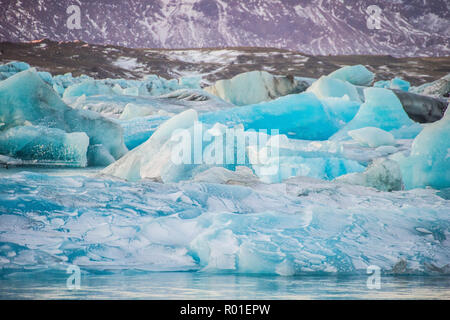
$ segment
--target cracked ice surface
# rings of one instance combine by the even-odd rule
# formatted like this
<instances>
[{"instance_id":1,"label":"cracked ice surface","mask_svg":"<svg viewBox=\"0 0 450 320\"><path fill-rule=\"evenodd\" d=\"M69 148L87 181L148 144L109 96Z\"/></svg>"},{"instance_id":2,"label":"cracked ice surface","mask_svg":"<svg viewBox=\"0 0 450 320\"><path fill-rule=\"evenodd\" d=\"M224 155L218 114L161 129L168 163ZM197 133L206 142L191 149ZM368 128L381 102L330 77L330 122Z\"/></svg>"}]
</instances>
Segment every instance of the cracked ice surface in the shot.
<instances>
[{"instance_id":1,"label":"cracked ice surface","mask_svg":"<svg viewBox=\"0 0 450 320\"><path fill-rule=\"evenodd\" d=\"M368 188L306 178L294 178L279 184L256 183L251 186L191 182L172 184L161 184L145 180L133 183L99 176L54 176L27 172L23 172L0 178L0 266L3 270L20 269L64 268L68 264L75 264L86 270L149 270L154 271L195 270L206 272L260 273L288 275L306 273L344 273L365 272L367 266L376 265L382 268L383 272L425 274L437 272L449 273L450 251L450 222L448 218L449 201L437 196L433 189L418 189L409 191L381 192Z\"/></svg>"}]
</instances>

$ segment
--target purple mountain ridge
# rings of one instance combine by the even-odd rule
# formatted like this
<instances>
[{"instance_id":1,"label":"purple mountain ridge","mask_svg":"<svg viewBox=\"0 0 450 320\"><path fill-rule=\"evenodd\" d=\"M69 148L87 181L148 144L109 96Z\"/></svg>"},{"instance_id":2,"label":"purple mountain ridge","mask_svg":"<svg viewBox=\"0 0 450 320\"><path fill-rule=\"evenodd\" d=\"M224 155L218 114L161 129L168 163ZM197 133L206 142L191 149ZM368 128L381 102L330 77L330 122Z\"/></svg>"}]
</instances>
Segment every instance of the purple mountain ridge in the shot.
<instances>
[{"instance_id":1,"label":"purple mountain ridge","mask_svg":"<svg viewBox=\"0 0 450 320\"><path fill-rule=\"evenodd\" d=\"M315 55L368 54L375 55L391 55L399 57L416 56L450 56L450 2L446 0L329 0L148 0L0 0L0 41L21 42L45 38L60 41L80 40L98 44L110 44L136 48L192 48L249 46L283 48ZM66 11L71 4L80 7L80 29L68 29L67 21L73 11ZM381 8L379 15L379 29L373 27L373 13L366 10L371 4ZM372 29L367 19L372 19Z\"/></svg>"}]
</instances>

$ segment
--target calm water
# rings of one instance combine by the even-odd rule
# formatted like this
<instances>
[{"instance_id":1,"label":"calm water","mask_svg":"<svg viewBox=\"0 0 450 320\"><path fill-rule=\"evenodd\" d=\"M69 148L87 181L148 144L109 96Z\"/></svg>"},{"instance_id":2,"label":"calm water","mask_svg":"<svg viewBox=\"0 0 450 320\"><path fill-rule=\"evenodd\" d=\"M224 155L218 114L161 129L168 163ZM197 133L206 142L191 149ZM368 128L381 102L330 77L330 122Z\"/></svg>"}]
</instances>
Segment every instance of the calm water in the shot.
<instances>
[{"instance_id":1,"label":"calm water","mask_svg":"<svg viewBox=\"0 0 450 320\"><path fill-rule=\"evenodd\" d=\"M193 272L126 274L110 274L106 275L82 274L81 279L81 288L77 290L68 290L66 284L67 275L62 271L57 272L22 272L0 276L0 299L7 299L450 299L450 276L431 276L421 277L401 276L397 277L387 276L381 278L381 289L368 289L366 283L367 279L366 275L354 276L301 276L291 277L253 276L199 273Z\"/></svg>"}]
</instances>

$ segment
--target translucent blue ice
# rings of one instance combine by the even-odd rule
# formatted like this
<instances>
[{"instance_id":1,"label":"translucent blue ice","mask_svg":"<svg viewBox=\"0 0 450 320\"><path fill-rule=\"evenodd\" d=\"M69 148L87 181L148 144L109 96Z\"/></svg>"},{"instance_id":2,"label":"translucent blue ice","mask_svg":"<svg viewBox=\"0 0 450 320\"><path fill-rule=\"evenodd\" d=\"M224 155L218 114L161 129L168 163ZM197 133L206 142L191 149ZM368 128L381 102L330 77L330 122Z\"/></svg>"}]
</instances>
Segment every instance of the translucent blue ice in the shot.
<instances>
[{"instance_id":1,"label":"translucent blue ice","mask_svg":"<svg viewBox=\"0 0 450 320\"><path fill-rule=\"evenodd\" d=\"M410 86L409 82L400 78L395 78L389 81L382 81L384 80L379 81L374 84L374 87L384 88L395 89L405 91L409 91Z\"/></svg>"},{"instance_id":2,"label":"translucent blue ice","mask_svg":"<svg viewBox=\"0 0 450 320\"><path fill-rule=\"evenodd\" d=\"M361 102L359 94L356 87L350 83L344 80L333 78L329 76L322 76L309 87L307 91L315 94L317 98L321 99L328 98L346 98L353 101Z\"/></svg>"},{"instance_id":3,"label":"translucent blue ice","mask_svg":"<svg viewBox=\"0 0 450 320\"><path fill-rule=\"evenodd\" d=\"M83 95L87 96L98 95L114 95L115 93L111 87L105 84L100 81L94 80L88 80L72 85L65 90L63 96L65 98L78 97Z\"/></svg>"},{"instance_id":4,"label":"translucent blue ice","mask_svg":"<svg viewBox=\"0 0 450 320\"><path fill-rule=\"evenodd\" d=\"M87 160L86 155L89 144L89 137L83 132L67 133L61 129L36 126L17 126L0 132L0 154L6 155L26 161L31 164L35 163L40 164L63 165L68 166L83 167L87 165Z\"/></svg>"},{"instance_id":5,"label":"translucent blue ice","mask_svg":"<svg viewBox=\"0 0 450 320\"><path fill-rule=\"evenodd\" d=\"M19 126L33 125L43 127L53 128L62 130L68 133L77 132L83 132L87 134L91 145L101 144L110 153L114 159L118 159L127 152L126 148L123 141L123 130L120 125L104 117L97 113L83 110L75 110L66 105L52 88L43 82L34 69L31 69L21 72L5 80L0 82L0 131L4 131ZM38 153L36 156L39 159Z\"/></svg>"},{"instance_id":6,"label":"translucent blue ice","mask_svg":"<svg viewBox=\"0 0 450 320\"><path fill-rule=\"evenodd\" d=\"M364 66L362 65L356 65L352 66L346 66L339 69L329 74L328 76L335 79L341 79L339 80L347 81L354 85L365 86L369 86L374 79L375 75Z\"/></svg>"},{"instance_id":7,"label":"translucent blue ice","mask_svg":"<svg viewBox=\"0 0 450 320\"><path fill-rule=\"evenodd\" d=\"M42 270L54 269L63 270L73 264L88 272L120 271L124 270L224 272L244 274L365 274L368 266L377 265L383 273L406 274L418 274L449 273L450 249L450 223L448 217L449 201L435 195L435 191L424 189L405 192L381 192L368 188L308 179L293 179L284 184L259 184L253 187L199 183L164 184L147 181L131 183L99 177L69 176L65 177L23 172L0 179L0 273L27 269Z\"/></svg>"},{"instance_id":8,"label":"translucent blue ice","mask_svg":"<svg viewBox=\"0 0 450 320\"><path fill-rule=\"evenodd\" d=\"M395 139L392 134L381 129L374 127L365 127L358 129L349 131L348 134L350 137L364 146L368 146L374 148L385 145L395 145Z\"/></svg>"},{"instance_id":9,"label":"translucent blue ice","mask_svg":"<svg viewBox=\"0 0 450 320\"><path fill-rule=\"evenodd\" d=\"M0 80L3 80L8 78L19 72L26 70L30 68L30 65L24 62L20 62L14 61L6 64L0 65Z\"/></svg>"},{"instance_id":10,"label":"translucent blue ice","mask_svg":"<svg viewBox=\"0 0 450 320\"><path fill-rule=\"evenodd\" d=\"M410 156L405 158L399 155L399 161L403 176L404 185L409 189L428 186L439 189L450 187L450 114L448 109L442 119L431 124L426 125L422 132L414 140L412 146Z\"/></svg>"},{"instance_id":11,"label":"translucent blue ice","mask_svg":"<svg viewBox=\"0 0 450 320\"><path fill-rule=\"evenodd\" d=\"M382 88L367 88L364 90L365 102L361 106L354 118L337 133L333 137L333 139L348 139L348 133L349 131L366 127L375 127L390 132L398 139L408 139L413 138L421 131L422 127L409 118L404 110L400 101L392 91Z\"/></svg>"},{"instance_id":12,"label":"translucent blue ice","mask_svg":"<svg viewBox=\"0 0 450 320\"><path fill-rule=\"evenodd\" d=\"M259 103L277 98L290 94L302 92L307 88L302 79L277 76L275 76L265 71L252 71L239 74L230 79L219 80L213 85L204 89L217 96L234 105L241 106Z\"/></svg>"},{"instance_id":13,"label":"translucent blue ice","mask_svg":"<svg viewBox=\"0 0 450 320\"><path fill-rule=\"evenodd\" d=\"M280 134L286 134L289 138L315 140L323 140L327 139L338 130L340 125L335 119L331 117L322 103L313 93L300 93L286 96L267 102L207 113L200 115L199 120L204 123L212 125L217 122L230 127L241 124L243 125L245 130L252 129L256 130L263 129L269 130L274 129L278 129Z\"/></svg>"}]
</instances>

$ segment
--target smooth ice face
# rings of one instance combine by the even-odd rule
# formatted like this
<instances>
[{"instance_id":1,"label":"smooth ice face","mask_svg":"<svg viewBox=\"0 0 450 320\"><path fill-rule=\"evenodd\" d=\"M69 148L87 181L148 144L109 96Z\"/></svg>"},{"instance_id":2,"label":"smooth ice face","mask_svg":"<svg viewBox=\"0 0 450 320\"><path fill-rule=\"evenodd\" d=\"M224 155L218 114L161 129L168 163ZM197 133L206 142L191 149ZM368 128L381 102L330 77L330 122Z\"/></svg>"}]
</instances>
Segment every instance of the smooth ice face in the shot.
<instances>
[{"instance_id":1,"label":"smooth ice face","mask_svg":"<svg viewBox=\"0 0 450 320\"><path fill-rule=\"evenodd\" d=\"M276 76L272 75L265 71L252 71L250 72L242 73L228 80L219 80L212 86L205 88L206 91L217 96L230 103L240 106L258 103L271 100L283 96L294 93L298 93L303 91L307 88L307 84L293 78Z\"/></svg>"},{"instance_id":2,"label":"smooth ice face","mask_svg":"<svg viewBox=\"0 0 450 320\"><path fill-rule=\"evenodd\" d=\"M412 145L410 156L405 158L399 155L397 159L400 165L402 171L404 183L407 189L430 186L437 189L446 188L450 187L450 112L447 108L444 118L431 124L426 125L422 132L416 137Z\"/></svg>"},{"instance_id":3,"label":"smooth ice face","mask_svg":"<svg viewBox=\"0 0 450 320\"><path fill-rule=\"evenodd\" d=\"M358 111L360 107L361 103L357 101L353 101L345 97L343 98L324 98L320 100L323 105L332 119L333 119L341 126L347 123L352 120Z\"/></svg>"},{"instance_id":4,"label":"smooth ice face","mask_svg":"<svg viewBox=\"0 0 450 320\"><path fill-rule=\"evenodd\" d=\"M338 79L345 81L349 81L348 82L354 85L365 86L369 86L374 79L375 75L364 66L362 65L355 65L353 66L346 66L339 69L327 75L331 78Z\"/></svg>"},{"instance_id":5,"label":"smooth ice face","mask_svg":"<svg viewBox=\"0 0 450 320\"><path fill-rule=\"evenodd\" d=\"M361 106L354 118L336 134L331 138L337 140L348 139L348 132L354 130L366 127L375 127L390 132L396 139L406 139L413 138L421 131L422 127L410 119L404 110L402 104L394 93L388 89L378 88L366 88L364 91L365 101Z\"/></svg>"},{"instance_id":6,"label":"smooth ice face","mask_svg":"<svg viewBox=\"0 0 450 320\"><path fill-rule=\"evenodd\" d=\"M115 160L114 158L103 145L99 144L95 145L90 145L87 151L87 154L88 166L100 166L104 167L109 165L116 161Z\"/></svg>"},{"instance_id":7,"label":"smooth ice face","mask_svg":"<svg viewBox=\"0 0 450 320\"><path fill-rule=\"evenodd\" d=\"M339 79L333 78L329 76L322 76L309 87L306 91L310 92L315 94L317 98L321 99L330 98L343 98L345 97L352 101L361 102L361 100L357 90L355 86L346 81Z\"/></svg>"},{"instance_id":8,"label":"smooth ice face","mask_svg":"<svg viewBox=\"0 0 450 320\"><path fill-rule=\"evenodd\" d=\"M224 272L243 274L365 274L368 266L377 264L382 272L398 274L449 274L450 248L450 227L448 219L449 200L438 197L435 190L425 189L387 193L363 187L303 178L292 179L282 184L257 184L252 187L195 182L172 184L164 184L147 181L132 183L101 177L89 178L78 175L73 177L60 177L24 172L0 178L0 269L4 272L28 269L43 270L53 269L64 270L73 263L86 271L121 271L126 270Z\"/></svg>"},{"instance_id":9,"label":"smooth ice face","mask_svg":"<svg viewBox=\"0 0 450 320\"><path fill-rule=\"evenodd\" d=\"M161 174L160 170L164 170L164 165L170 163L170 159L171 153L167 154L168 150L164 146L170 139L175 130L188 129L193 126L198 117L197 112L193 110L187 110L171 118L159 126L158 128L146 142L129 152L123 157L114 163L107 167L102 172L105 174L113 175L131 181L135 181L145 177L160 178Z\"/></svg>"},{"instance_id":10,"label":"smooth ice face","mask_svg":"<svg viewBox=\"0 0 450 320\"><path fill-rule=\"evenodd\" d=\"M102 144L107 151L116 159L124 155L127 151L123 141L123 131L119 124L105 118L97 113L81 110L72 109L63 102L55 91L42 80L37 74L33 68L19 73L1 82L0 83L0 100L2 103L0 106L0 123L2 123L0 130L3 131L18 126L31 125L60 129L68 133L75 132L85 132L89 138L91 145Z\"/></svg>"},{"instance_id":11,"label":"smooth ice face","mask_svg":"<svg viewBox=\"0 0 450 320\"><path fill-rule=\"evenodd\" d=\"M294 94L282 97L275 100L258 104L239 107L207 113L200 115L199 120L204 123L212 125L218 122L232 128L237 125L242 124L245 130L253 129L256 130L270 130L274 129L279 130L279 134L286 134L289 138L313 140L323 140L327 139L338 130L340 124L330 114L313 93L302 93L300 94Z\"/></svg>"},{"instance_id":12,"label":"smooth ice face","mask_svg":"<svg viewBox=\"0 0 450 320\"><path fill-rule=\"evenodd\" d=\"M83 132L67 133L60 129L37 126L17 126L0 132L0 154L9 156L20 159L24 162L31 164L41 164L60 165L80 167L85 167L87 164L86 154L89 143L89 137Z\"/></svg>"},{"instance_id":13,"label":"smooth ice face","mask_svg":"<svg viewBox=\"0 0 450 320\"><path fill-rule=\"evenodd\" d=\"M127 148L131 150L137 147L148 140L161 124L171 118L167 116L155 116L140 117L129 120L124 120L119 122L122 127L124 131L124 141Z\"/></svg>"},{"instance_id":14,"label":"smooth ice face","mask_svg":"<svg viewBox=\"0 0 450 320\"><path fill-rule=\"evenodd\" d=\"M358 142L364 146L368 146L374 148L381 146L391 145L395 145L395 140L394 136L390 133L378 128L372 127L366 127L364 128L348 131L348 135Z\"/></svg>"},{"instance_id":15,"label":"smooth ice face","mask_svg":"<svg viewBox=\"0 0 450 320\"><path fill-rule=\"evenodd\" d=\"M399 165L396 161L385 159L376 159L364 172L356 173L350 173L336 178L336 181L356 185L371 187L381 191L390 191L401 190L403 185L402 182L402 176Z\"/></svg>"},{"instance_id":16,"label":"smooth ice face","mask_svg":"<svg viewBox=\"0 0 450 320\"><path fill-rule=\"evenodd\" d=\"M410 83L407 81L400 78L395 78L389 81L379 81L374 84L374 87L385 88L400 90L408 92L410 87Z\"/></svg>"}]
</instances>

